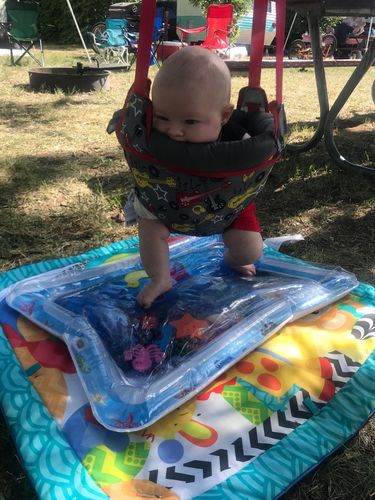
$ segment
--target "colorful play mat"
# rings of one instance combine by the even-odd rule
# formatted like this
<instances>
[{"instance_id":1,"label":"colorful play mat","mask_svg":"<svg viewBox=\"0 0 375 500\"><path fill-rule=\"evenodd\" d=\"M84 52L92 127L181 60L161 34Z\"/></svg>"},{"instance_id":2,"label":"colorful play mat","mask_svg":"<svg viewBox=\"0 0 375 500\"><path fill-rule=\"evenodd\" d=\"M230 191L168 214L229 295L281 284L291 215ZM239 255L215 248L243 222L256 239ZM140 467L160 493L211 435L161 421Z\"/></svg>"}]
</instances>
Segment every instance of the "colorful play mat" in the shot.
<instances>
[{"instance_id":1,"label":"colorful play mat","mask_svg":"<svg viewBox=\"0 0 375 500\"><path fill-rule=\"evenodd\" d=\"M216 238L172 238L172 272L175 288L143 317L141 312L107 316L98 314L98 309L125 309L114 297L122 296L118 286L130 291L125 301L133 300L146 278L138 262L137 239L130 239L77 256L25 266L0 275L0 403L25 469L41 499L128 499L132 498L207 499L276 499L356 433L375 411L375 385L367 383L375 378L375 288L359 283L346 271L307 264L266 246L256 281L242 281L221 264L222 247ZM103 383L103 374L112 373L116 393L124 386L133 413L119 414L107 379ZM115 331L123 331L124 325L133 332L130 344L119 344ZM102 356L105 346L112 356L108 373L104 370ZM144 401L152 401L139 425L132 425L144 409ZM86 320L92 329L93 344L84 336ZM200 250L213 268L206 273ZM175 339L170 350L161 338ZM160 402L158 397L166 389L166 397ZM209 342L202 343L202 339L208 333ZM271 287L264 285L270 277Z\"/></svg>"}]
</instances>

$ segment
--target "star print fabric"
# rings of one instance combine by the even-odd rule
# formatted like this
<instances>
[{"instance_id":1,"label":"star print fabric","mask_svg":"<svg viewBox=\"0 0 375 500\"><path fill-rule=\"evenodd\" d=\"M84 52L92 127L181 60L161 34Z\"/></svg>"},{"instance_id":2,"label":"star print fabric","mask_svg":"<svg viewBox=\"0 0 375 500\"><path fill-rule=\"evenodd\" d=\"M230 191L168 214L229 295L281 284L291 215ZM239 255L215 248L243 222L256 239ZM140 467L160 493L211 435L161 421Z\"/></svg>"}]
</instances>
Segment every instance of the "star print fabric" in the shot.
<instances>
[{"instance_id":1,"label":"star print fabric","mask_svg":"<svg viewBox=\"0 0 375 500\"><path fill-rule=\"evenodd\" d=\"M173 141L152 129L152 102L146 98L131 94L128 99L122 114L115 115L110 124L108 131L114 130L113 121L118 120L116 130L119 141L123 148L133 179L135 197L143 207L166 226L171 232L196 236L205 236L224 233L254 200L265 184L272 167L272 159L275 152L273 135L271 141L267 140L262 136L240 140L227 141L224 146L225 154L222 154L223 142L217 141L213 143L201 144ZM238 159L242 162L244 156L251 162L254 156L259 157L260 164L238 171ZM136 221L129 202L127 206L129 213L126 224L131 225ZM168 151L168 156L175 156L174 161L162 159ZM260 149L260 155L254 155L254 147ZM163 153L160 158L155 152ZM266 138L271 133L266 131ZM186 165L181 168L181 161ZM228 159L223 163L223 157ZM247 152L245 156L243 147Z\"/></svg>"}]
</instances>

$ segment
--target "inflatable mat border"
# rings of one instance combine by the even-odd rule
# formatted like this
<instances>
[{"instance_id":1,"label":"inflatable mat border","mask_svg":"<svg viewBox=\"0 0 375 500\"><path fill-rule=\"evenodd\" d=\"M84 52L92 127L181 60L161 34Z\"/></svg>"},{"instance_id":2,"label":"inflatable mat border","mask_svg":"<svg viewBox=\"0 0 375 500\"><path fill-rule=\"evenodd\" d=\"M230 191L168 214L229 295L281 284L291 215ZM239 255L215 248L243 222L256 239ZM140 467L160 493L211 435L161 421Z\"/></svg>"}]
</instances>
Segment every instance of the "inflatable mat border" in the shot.
<instances>
[{"instance_id":1,"label":"inflatable mat border","mask_svg":"<svg viewBox=\"0 0 375 500\"><path fill-rule=\"evenodd\" d=\"M134 280L134 273L142 272L139 255L130 254L126 258L88 263L82 266L76 264L22 281L9 289L6 301L9 306L31 321L64 341L68 348L89 401L96 420L109 430L120 432L134 432L148 427L195 396L238 361L262 344L286 324L337 301L348 294L358 283L354 275L340 268L319 266L296 261L291 263L269 256L267 247L264 255L257 263L258 272L272 273L270 282L265 278L254 278L254 293L258 299L257 306L248 313L237 313L235 319L222 335L218 336L177 363L168 362L168 369L150 380L147 373L138 378L129 374L129 379L119 371L113 357L109 357L95 328L81 311L72 312L57 302L59 298L100 287L107 282ZM211 274L222 259L223 245L220 237L196 238L183 236L170 241L171 263L188 276L184 293L188 294L199 274L198 286L203 287L208 298L210 292L205 285L221 274L220 264L215 277ZM235 311L240 309L233 305L240 299L247 297L251 283L244 281L242 289L237 277L226 276L236 291L231 298L226 297L225 304ZM167 317L177 311L177 318L181 318L181 311L195 315L191 298L172 311L173 301L166 299L168 310ZM220 298L216 295L212 295L204 304L205 314L198 313L196 317L202 319L217 314L211 302ZM131 332L136 323L127 324L127 331ZM136 402L133 397L135 387L139 387ZM121 293L126 287L124 283L116 293ZM126 297L133 304L134 294ZM132 311L137 322L139 312ZM168 338L169 334L166 329L163 336ZM116 339L111 336L111 342L116 344ZM116 306L107 294L107 300ZM272 296L261 295L266 291ZM211 261L206 265L208 254ZM178 280L174 289L178 290ZM173 323L170 319L167 328Z\"/></svg>"},{"instance_id":2,"label":"inflatable mat border","mask_svg":"<svg viewBox=\"0 0 375 500\"><path fill-rule=\"evenodd\" d=\"M195 499L274 499L281 495L349 439L362 427L375 411L375 387L368 386L366 381L375 377L375 352L373 352L349 381L323 409L269 450L240 471ZM83 466L66 440L55 421L46 408L35 389L29 382L2 329L0 329L0 404L25 468L40 498L57 499L103 499L108 497L94 481ZM12 270L0 276L0 302L4 297L8 286L24 278L74 263L117 254L137 247L137 238L132 238L78 256L41 262ZM367 300L375 307L375 288L369 285L361 284L351 293ZM295 260L276 251L270 252L282 260ZM307 455L300 453L302 442L311 456L309 461ZM355 413L348 411L348 399L357 408ZM320 421L324 421L327 431L325 435L321 435ZM276 481L268 477L270 470L278 472ZM48 475L41 473L47 468ZM321 446L324 439L326 447Z\"/></svg>"}]
</instances>

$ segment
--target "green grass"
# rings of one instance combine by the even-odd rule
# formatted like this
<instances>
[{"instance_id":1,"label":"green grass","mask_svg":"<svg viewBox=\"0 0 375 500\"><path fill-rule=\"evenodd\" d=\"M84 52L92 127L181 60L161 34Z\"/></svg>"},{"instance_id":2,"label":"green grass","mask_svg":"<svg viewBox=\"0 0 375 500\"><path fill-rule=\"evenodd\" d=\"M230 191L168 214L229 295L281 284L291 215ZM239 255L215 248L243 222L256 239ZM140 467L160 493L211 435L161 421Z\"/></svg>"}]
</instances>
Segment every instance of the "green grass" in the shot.
<instances>
[{"instance_id":1,"label":"green grass","mask_svg":"<svg viewBox=\"0 0 375 500\"><path fill-rule=\"evenodd\" d=\"M0 126L2 153L0 160L0 272L32 262L75 254L134 235L135 229L123 229L121 208L132 181L115 137L106 134L105 128L113 112L122 106L126 92L134 77L134 72L113 72L110 76L111 91L88 94L73 94L34 92L28 86L28 61L19 67L11 67L5 58L0 58ZM374 178L338 170L332 163L324 147L320 145L307 153L287 156L276 167L258 201L258 212L263 228L264 237L301 232L305 240L285 249L291 254L312 261L341 266L356 273L360 280L375 285L375 219ZM291 499L367 499L375 496L375 425L373 419L345 449L295 487L287 496ZM354 161L374 161L375 108L370 94L375 70L371 68L351 97L337 120L337 144ZM304 142L313 133L319 111L313 71L285 70L284 94L287 117L292 130L289 142ZM33 492L14 453L6 426L0 424L0 500L33 499ZM85 62L85 53L79 48L46 48L46 62L47 66L74 66L78 61ZM333 102L352 72L354 68L327 68L329 101ZM275 92L273 70L264 70L262 83L271 99ZM247 83L246 75L236 73L233 77L233 99L235 103L238 90ZM152 67L151 78L156 73Z\"/></svg>"}]
</instances>

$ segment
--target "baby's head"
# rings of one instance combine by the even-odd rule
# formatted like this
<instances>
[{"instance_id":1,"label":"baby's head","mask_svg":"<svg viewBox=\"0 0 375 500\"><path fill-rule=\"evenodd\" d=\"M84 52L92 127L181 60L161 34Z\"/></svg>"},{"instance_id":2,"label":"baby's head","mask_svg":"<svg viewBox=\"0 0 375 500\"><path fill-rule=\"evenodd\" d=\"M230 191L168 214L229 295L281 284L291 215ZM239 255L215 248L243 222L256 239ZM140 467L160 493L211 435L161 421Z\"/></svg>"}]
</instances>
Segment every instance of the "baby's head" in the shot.
<instances>
[{"instance_id":1,"label":"baby's head","mask_svg":"<svg viewBox=\"0 0 375 500\"><path fill-rule=\"evenodd\" d=\"M157 130L167 135L173 140L193 142L212 142L218 139L222 127L228 120L233 110L233 106L230 102L231 84L230 73L225 63L214 53L206 49L195 47L186 47L170 56L163 64L156 76L152 88L152 97L154 113L153 123Z\"/></svg>"}]
</instances>

